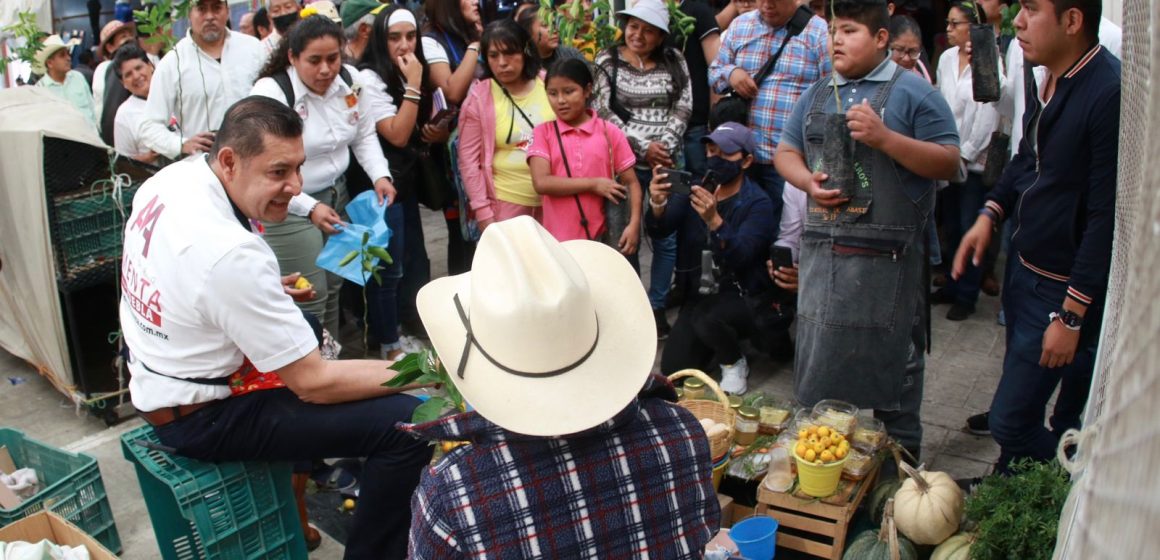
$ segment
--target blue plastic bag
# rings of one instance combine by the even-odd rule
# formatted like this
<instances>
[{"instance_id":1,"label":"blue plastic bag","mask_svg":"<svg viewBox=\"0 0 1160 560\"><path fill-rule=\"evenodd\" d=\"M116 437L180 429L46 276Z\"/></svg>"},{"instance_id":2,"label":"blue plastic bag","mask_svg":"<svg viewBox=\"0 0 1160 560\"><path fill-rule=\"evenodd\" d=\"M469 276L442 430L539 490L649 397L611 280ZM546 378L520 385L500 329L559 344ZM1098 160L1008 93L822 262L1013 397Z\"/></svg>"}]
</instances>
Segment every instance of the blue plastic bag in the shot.
<instances>
[{"instance_id":1,"label":"blue plastic bag","mask_svg":"<svg viewBox=\"0 0 1160 560\"><path fill-rule=\"evenodd\" d=\"M361 193L345 207L349 217L348 225L338 227L339 232L329 237L316 261L317 266L363 286L373 275L363 268L361 255L353 259L344 266L340 266L340 262L352 251L362 252L364 233L369 233L368 247L377 247L386 249L392 233L385 219L386 204L379 204L374 190ZM373 256L372 266L377 266L380 259Z\"/></svg>"}]
</instances>

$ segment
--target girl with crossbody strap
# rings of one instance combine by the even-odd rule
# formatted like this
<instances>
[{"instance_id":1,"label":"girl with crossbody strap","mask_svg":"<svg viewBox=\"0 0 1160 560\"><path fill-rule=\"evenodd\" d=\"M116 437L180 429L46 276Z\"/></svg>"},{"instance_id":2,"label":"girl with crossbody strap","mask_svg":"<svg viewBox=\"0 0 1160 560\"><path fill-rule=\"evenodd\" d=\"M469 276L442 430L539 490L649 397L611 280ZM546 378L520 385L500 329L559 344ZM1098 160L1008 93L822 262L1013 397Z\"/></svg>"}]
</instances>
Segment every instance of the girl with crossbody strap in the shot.
<instances>
[{"instance_id":1,"label":"girl with crossbody strap","mask_svg":"<svg viewBox=\"0 0 1160 560\"><path fill-rule=\"evenodd\" d=\"M626 255L634 254L639 246L642 194L634 169L635 157L623 132L598 116L588 105L592 95L592 75L587 64L580 60L562 60L553 65L546 75L546 91L557 120L540 124L533 134L533 143L528 152L528 162L535 190L542 196L543 226L560 241L576 239L605 240L610 220L605 210L607 201L613 210L629 208L627 225L614 237L606 241Z\"/></svg>"}]
</instances>

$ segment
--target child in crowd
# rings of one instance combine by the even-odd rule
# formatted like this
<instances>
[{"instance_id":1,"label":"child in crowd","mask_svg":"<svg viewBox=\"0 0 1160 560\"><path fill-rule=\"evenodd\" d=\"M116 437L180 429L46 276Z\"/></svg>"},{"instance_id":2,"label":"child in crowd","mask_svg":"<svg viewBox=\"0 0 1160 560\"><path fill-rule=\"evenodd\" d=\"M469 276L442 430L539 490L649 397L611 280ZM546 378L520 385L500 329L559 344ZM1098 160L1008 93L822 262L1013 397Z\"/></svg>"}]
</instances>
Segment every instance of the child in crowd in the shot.
<instances>
[{"instance_id":1,"label":"child in crowd","mask_svg":"<svg viewBox=\"0 0 1160 560\"><path fill-rule=\"evenodd\" d=\"M808 407L827 397L847 400L863 408L873 408L892 437L917 456L921 445L922 427L919 416L923 382L923 353L926 343L925 305L926 225L933 208L935 180L952 178L959 167L959 138L950 106L929 83L891 60L888 49L888 12L884 0L845 0L835 4L832 24L834 76L815 83L798 101L783 134L775 160L778 172L811 197L801 243L799 309L795 371L795 398ZM829 183L822 147L827 134L848 135L853 141L854 186ZM845 125L828 119L827 114L845 113Z\"/></svg>"},{"instance_id":2,"label":"child in crowd","mask_svg":"<svg viewBox=\"0 0 1160 560\"><path fill-rule=\"evenodd\" d=\"M633 169L636 159L623 132L599 117L590 106L593 77L587 63L579 59L564 59L554 64L547 73L546 91L557 120L540 124L533 133L534 140L527 154L535 191L542 195L543 225L559 241L578 239L600 239L607 231L605 199L617 204L630 204L631 211L627 226L618 238L608 240L625 255L635 254L639 242L642 201L641 188Z\"/></svg>"}]
</instances>

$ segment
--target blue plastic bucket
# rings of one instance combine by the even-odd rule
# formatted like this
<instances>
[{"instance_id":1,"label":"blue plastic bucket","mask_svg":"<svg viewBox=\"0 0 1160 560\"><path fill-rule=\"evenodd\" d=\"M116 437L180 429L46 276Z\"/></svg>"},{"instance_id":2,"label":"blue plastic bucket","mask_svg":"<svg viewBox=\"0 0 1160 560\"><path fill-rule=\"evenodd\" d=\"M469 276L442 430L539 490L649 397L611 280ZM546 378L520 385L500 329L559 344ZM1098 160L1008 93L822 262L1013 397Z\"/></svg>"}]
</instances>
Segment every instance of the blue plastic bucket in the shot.
<instances>
[{"instance_id":1,"label":"blue plastic bucket","mask_svg":"<svg viewBox=\"0 0 1160 560\"><path fill-rule=\"evenodd\" d=\"M733 525L729 535L738 548L739 554L748 560L770 560L774 559L778 522L775 518L767 516L753 516L745 519Z\"/></svg>"}]
</instances>

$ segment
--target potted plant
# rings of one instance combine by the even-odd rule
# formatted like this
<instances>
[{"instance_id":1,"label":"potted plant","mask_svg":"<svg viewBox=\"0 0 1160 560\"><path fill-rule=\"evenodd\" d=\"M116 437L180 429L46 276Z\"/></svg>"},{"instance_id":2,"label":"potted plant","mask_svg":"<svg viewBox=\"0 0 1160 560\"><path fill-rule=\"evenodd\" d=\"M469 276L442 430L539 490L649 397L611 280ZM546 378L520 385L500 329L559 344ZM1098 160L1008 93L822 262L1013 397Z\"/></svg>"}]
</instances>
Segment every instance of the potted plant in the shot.
<instances>
[{"instance_id":1,"label":"potted plant","mask_svg":"<svg viewBox=\"0 0 1160 560\"><path fill-rule=\"evenodd\" d=\"M826 184L827 188L840 190L840 198L852 198L856 191L855 159L854 155L856 144L847 125L847 119L840 95L836 70L833 70L832 85L837 113L824 115L821 171L827 175ZM834 6L835 2L830 2L831 20L835 18ZM829 54L832 69L834 64L833 57L833 48ZM835 40L831 31L830 41Z\"/></svg>"},{"instance_id":2,"label":"potted plant","mask_svg":"<svg viewBox=\"0 0 1160 560\"><path fill-rule=\"evenodd\" d=\"M998 101L1000 97L999 66L999 58L998 45L994 27L985 21L981 7L971 2L964 2L963 6L972 9L975 15L976 23L972 23L970 29L971 55L970 66L972 74L973 98L975 102L986 103Z\"/></svg>"}]
</instances>

